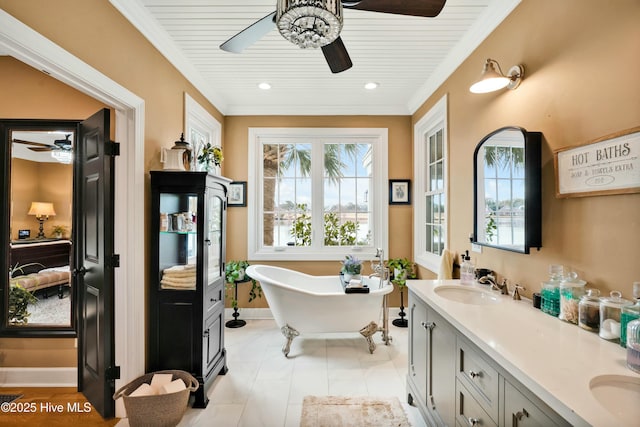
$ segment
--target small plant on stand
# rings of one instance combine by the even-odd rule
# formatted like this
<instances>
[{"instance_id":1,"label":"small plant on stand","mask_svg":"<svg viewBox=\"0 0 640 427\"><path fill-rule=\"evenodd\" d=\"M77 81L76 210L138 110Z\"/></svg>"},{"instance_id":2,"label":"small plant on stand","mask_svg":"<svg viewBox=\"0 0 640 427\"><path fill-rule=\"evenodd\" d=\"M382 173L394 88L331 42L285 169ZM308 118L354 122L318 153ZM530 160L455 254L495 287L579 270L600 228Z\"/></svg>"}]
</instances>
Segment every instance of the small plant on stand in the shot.
<instances>
[{"instance_id":1,"label":"small plant on stand","mask_svg":"<svg viewBox=\"0 0 640 427\"><path fill-rule=\"evenodd\" d=\"M406 313L404 313L403 291L406 286L406 280L415 278L416 276L414 270L414 263L405 258L396 258L394 259L389 259L388 263L388 267L393 274L392 283L398 287L400 291L401 302L399 315L400 319L394 319L392 323L398 327L407 327L409 322L405 319Z\"/></svg>"},{"instance_id":2,"label":"small plant on stand","mask_svg":"<svg viewBox=\"0 0 640 427\"><path fill-rule=\"evenodd\" d=\"M358 278L361 273L362 261L356 257L352 255L347 255L342 263L342 267L341 272L344 278L344 282L349 283L350 280L354 278Z\"/></svg>"},{"instance_id":3,"label":"small plant on stand","mask_svg":"<svg viewBox=\"0 0 640 427\"><path fill-rule=\"evenodd\" d=\"M233 295L231 298L231 306L235 312L232 315L234 319L227 322L226 327L235 328L243 326L247 323L244 320L238 319L239 315L238 310L238 304L237 285L242 282L251 281L253 286L249 292L249 303L255 299L262 296L262 289L256 280L246 275L245 271L249 264L247 261L242 260L240 261L229 261L225 267L225 280L227 284L226 289L229 293L233 289Z\"/></svg>"}]
</instances>

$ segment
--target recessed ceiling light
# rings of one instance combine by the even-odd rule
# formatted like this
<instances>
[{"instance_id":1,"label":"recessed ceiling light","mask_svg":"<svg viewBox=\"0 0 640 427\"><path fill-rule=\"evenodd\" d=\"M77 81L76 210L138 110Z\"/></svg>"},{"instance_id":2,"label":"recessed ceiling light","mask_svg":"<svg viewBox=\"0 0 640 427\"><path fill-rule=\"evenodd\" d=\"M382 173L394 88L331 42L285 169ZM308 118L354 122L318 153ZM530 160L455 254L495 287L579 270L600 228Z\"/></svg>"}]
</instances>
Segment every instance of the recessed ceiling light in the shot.
<instances>
[{"instance_id":1,"label":"recessed ceiling light","mask_svg":"<svg viewBox=\"0 0 640 427\"><path fill-rule=\"evenodd\" d=\"M373 90L379 87L379 83L375 82L367 82L364 87L369 90Z\"/></svg>"},{"instance_id":2,"label":"recessed ceiling light","mask_svg":"<svg viewBox=\"0 0 640 427\"><path fill-rule=\"evenodd\" d=\"M271 89L271 85L270 84L266 82L261 82L263 83L259 83L258 87L263 90L267 90Z\"/></svg>"}]
</instances>

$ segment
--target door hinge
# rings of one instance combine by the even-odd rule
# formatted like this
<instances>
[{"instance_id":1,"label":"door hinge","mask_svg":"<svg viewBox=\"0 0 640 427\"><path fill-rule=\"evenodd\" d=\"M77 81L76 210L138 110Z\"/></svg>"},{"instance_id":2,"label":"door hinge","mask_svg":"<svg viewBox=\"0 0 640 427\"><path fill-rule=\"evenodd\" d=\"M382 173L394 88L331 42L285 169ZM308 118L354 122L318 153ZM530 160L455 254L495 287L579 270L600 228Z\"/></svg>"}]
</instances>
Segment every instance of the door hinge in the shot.
<instances>
[{"instance_id":1,"label":"door hinge","mask_svg":"<svg viewBox=\"0 0 640 427\"><path fill-rule=\"evenodd\" d=\"M106 379L107 380L111 381L112 380L120 379L121 373L121 371L120 366L112 366L108 368L107 368L105 373Z\"/></svg>"},{"instance_id":2,"label":"door hinge","mask_svg":"<svg viewBox=\"0 0 640 427\"><path fill-rule=\"evenodd\" d=\"M112 141L108 141L105 145L105 154L109 156L119 156L120 154L120 143L119 143Z\"/></svg>"},{"instance_id":3,"label":"door hinge","mask_svg":"<svg viewBox=\"0 0 640 427\"><path fill-rule=\"evenodd\" d=\"M118 254L112 254L110 260L110 264L109 266L113 268L117 268L120 267L120 255Z\"/></svg>"}]
</instances>

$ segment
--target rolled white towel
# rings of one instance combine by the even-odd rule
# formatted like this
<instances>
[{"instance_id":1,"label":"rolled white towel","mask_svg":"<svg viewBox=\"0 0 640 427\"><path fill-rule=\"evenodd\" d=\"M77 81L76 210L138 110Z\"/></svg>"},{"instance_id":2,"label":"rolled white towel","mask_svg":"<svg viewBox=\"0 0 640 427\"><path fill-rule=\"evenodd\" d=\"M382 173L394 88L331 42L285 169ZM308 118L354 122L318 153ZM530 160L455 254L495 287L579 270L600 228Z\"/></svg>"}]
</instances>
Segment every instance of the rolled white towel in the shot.
<instances>
[{"instance_id":1,"label":"rolled white towel","mask_svg":"<svg viewBox=\"0 0 640 427\"><path fill-rule=\"evenodd\" d=\"M143 383L135 390L131 393L130 392L129 397L143 396L147 396L156 395L157 393L156 389L148 384L147 383Z\"/></svg>"},{"instance_id":2,"label":"rolled white towel","mask_svg":"<svg viewBox=\"0 0 640 427\"><path fill-rule=\"evenodd\" d=\"M164 394L175 393L186 389L186 387L184 381L180 379L176 379L176 380L162 386L160 393L160 394Z\"/></svg>"},{"instance_id":3,"label":"rolled white towel","mask_svg":"<svg viewBox=\"0 0 640 427\"><path fill-rule=\"evenodd\" d=\"M171 374L154 374L152 378L150 386L156 391L156 394L160 392L163 386L167 385L173 381L173 375Z\"/></svg>"},{"instance_id":4,"label":"rolled white towel","mask_svg":"<svg viewBox=\"0 0 640 427\"><path fill-rule=\"evenodd\" d=\"M362 282L360 279L351 279L347 286L351 288L359 287L357 288L363 287Z\"/></svg>"}]
</instances>

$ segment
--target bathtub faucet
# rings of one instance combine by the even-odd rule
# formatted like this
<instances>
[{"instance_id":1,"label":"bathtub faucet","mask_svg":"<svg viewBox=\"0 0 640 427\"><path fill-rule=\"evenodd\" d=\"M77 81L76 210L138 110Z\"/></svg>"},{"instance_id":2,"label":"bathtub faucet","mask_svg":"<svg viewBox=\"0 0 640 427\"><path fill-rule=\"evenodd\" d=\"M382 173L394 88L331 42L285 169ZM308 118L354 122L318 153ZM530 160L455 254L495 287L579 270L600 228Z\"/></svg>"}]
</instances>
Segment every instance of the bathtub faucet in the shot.
<instances>
[{"instance_id":1,"label":"bathtub faucet","mask_svg":"<svg viewBox=\"0 0 640 427\"><path fill-rule=\"evenodd\" d=\"M374 273L369 276L369 278L376 277L380 277L381 281L381 286L384 281L388 279L389 275L389 268L385 267L384 260L384 250L380 248L377 248L375 257L379 260L375 265L372 260L371 266L374 272Z\"/></svg>"}]
</instances>

